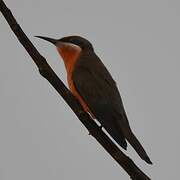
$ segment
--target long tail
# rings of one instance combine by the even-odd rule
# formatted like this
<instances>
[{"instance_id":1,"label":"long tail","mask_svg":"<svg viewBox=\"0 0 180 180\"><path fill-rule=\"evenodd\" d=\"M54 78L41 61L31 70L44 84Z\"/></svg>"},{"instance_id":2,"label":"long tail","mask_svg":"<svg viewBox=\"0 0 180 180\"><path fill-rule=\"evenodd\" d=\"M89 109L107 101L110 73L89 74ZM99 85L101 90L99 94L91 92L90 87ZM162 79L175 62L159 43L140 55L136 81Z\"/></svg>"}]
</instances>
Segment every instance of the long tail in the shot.
<instances>
[{"instance_id":1,"label":"long tail","mask_svg":"<svg viewBox=\"0 0 180 180\"><path fill-rule=\"evenodd\" d=\"M125 133L124 131L124 134L129 143L130 143L141 158L149 164L153 164L152 163L146 152L143 147L138 140L129 127L128 131L127 129Z\"/></svg>"},{"instance_id":2,"label":"long tail","mask_svg":"<svg viewBox=\"0 0 180 180\"><path fill-rule=\"evenodd\" d=\"M123 133L124 136L127 140L132 146L141 158L142 159L149 164L153 164L152 163L146 152L141 144L132 131L129 124L128 119L125 113L124 112L123 117L121 113L120 115L121 115L120 121L117 121L118 125L118 126Z\"/></svg>"},{"instance_id":3,"label":"long tail","mask_svg":"<svg viewBox=\"0 0 180 180\"><path fill-rule=\"evenodd\" d=\"M141 158L149 164L153 164L152 163L146 152L143 147L140 143L136 137L133 133L129 125L128 120L126 114L123 115L121 114L117 116L117 114L113 114L114 116L109 117L105 117L101 119L100 118L100 122L106 130L117 143L126 150L127 146L126 140L129 142ZM114 119L113 120L113 124L111 120L110 122L109 119ZM106 116L108 115L106 114L105 114ZM107 119L105 118L109 118Z\"/></svg>"}]
</instances>

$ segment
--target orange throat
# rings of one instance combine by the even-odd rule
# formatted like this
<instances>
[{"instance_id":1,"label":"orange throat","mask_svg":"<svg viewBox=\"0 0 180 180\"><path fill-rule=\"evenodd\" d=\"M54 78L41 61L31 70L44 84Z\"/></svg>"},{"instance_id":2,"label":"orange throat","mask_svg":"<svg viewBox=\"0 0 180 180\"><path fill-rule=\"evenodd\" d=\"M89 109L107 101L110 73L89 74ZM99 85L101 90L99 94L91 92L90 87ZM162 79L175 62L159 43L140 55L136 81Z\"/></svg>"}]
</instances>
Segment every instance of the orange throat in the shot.
<instances>
[{"instance_id":1,"label":"orange throat","mask_svg":"<svg viewBox=\"0 0 180 180\"><path fill-rule=\"evenodd\" d=\"M64 45L60 46L62 47L57 47L57 49L64 62L67 73L69 73L69 71L72 71L75 63L77 60L81 52L81 49L76 47L71 47Z\"/></svg>"}]
</instances>

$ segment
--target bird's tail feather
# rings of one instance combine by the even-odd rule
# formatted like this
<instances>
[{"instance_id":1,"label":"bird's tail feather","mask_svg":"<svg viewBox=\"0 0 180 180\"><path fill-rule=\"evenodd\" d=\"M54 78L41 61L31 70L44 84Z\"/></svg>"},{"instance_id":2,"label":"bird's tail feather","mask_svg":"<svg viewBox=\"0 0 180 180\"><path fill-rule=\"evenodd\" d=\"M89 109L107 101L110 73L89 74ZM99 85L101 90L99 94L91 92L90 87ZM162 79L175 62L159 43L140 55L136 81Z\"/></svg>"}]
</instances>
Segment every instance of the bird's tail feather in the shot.
<instances>
[{"instance_id":1,"label":"bird's tail feather","mask_svg":"<svg viewBox=\"0 0 180 180\"><path fill-rule=\"evenodd\" d=\"M149 164L153 164L152 163L146 152L141 144L132 131L129 125L127 116L125 115L127 114L123 114L123 117L122 114L119 115L121 115L121 119L120 121L116 121L118 124L118 128L119 126L120 131L122 131L124 136L126 139L131 145L135 150L141 158L142 159Z\"/></svg>"},{"instance_id":2,"label":"bird's tail feather","mask_svg":"<svg viewBox=\"0 0 180 180\"><path fill-rule=\"evenodd\" d=\"M133 147L140 157L149 164L153 164L152 163L146 152L141 144L133 133L130 128L129 128L125 130L124 133L125 136L128 141Z\"/></svg>"}]
</instances>

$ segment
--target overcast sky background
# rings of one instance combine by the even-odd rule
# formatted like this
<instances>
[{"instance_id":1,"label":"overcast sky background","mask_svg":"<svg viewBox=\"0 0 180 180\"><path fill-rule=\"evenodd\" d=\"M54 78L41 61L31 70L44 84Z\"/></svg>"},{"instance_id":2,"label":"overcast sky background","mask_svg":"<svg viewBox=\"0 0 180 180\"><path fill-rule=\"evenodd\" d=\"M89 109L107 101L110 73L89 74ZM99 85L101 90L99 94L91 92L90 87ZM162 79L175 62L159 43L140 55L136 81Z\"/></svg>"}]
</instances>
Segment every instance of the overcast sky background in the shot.
<instances>
[{"instance_id":1,"label":"overcast sky background","mask_svg":"<svg viewBox=\"0 0 180 180\"><path fill-rule=\"evenodd\" d=\"M41 0L5 0L22 27L34 44L55 70L61 79L66 83L66 76L64 66L55 49L51 44L33 37L35 35L43 35L58 38L69 35L81 35L90 40L94 46L96 52L112 74L117 83L120 90L129 119L132 128L153 161L153 166L148 165L142 161L129 145L127 153L140 168L154 180L160 180L179 179L180 146L179 117L180 98L179 94L180 90L179 78L180 72L180 0L174 0L120 0L105 1L91 0L78 0L74 1L64 0L45 1ZM62 180L75 179L84 180L99 179L128 180L129 176L118 165L88 133L70 109L47 81L40 76L35 65L17 40L4 19L0 13L0 180Z\"/></svg>"}]
</instances>

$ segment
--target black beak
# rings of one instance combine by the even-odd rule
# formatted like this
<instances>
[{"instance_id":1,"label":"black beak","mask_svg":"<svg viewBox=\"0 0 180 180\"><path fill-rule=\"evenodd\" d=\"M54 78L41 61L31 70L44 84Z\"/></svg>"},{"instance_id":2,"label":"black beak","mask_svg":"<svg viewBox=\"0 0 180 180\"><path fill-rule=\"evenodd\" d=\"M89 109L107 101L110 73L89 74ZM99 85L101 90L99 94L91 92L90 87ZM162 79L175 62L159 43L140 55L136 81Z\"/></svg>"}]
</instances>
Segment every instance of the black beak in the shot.
<instances>
[{"instance_id":1,"label":"black beak","mask_svg":"<svg viewBox=\"0 0 180 180\"><path fill-rule=\"evenodd\" d=\"M57 40L52 38L40 36L35 36L35 37L46 40L47 41L55 45L57 45L55 44L59 41Z\"/></svg>"}]
</instances>

